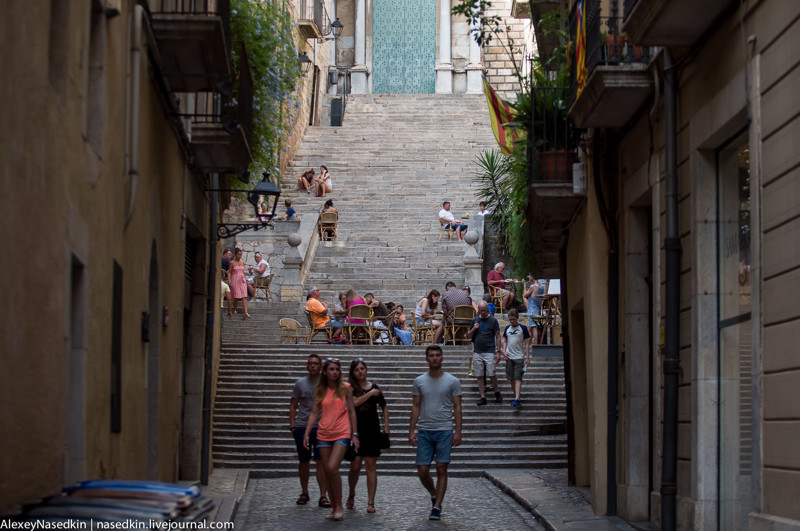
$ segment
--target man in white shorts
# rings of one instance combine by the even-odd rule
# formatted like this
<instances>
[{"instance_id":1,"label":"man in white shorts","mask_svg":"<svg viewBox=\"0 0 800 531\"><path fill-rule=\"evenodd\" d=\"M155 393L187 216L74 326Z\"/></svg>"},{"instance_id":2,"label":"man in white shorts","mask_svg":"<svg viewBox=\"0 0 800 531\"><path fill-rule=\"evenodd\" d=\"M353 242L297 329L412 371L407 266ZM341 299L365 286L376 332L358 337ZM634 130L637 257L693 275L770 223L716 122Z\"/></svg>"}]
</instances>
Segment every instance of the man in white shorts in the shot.
<instances>
[{"instance_id":1,"label":"man in white shorts","mask_svg":"<svg viewBox=\"0 0 800 531\"><path fill-rule=\"evenodd\" d=\"M510 404L514 407L520 408L521 404L520 398L522 379L525 369L530 363L530 344L531 338L527 328L519 323L519 314L517 310L512 308L508 313L510 324L506 326L503 335L503 348L505 352L506 368L506 375L511 387L514 398Z\"/></svg>"},{"instance_id":2,"label":"man in white shorts","mask_svg":"<svg viewBox=\"0 0 800 531\"><path fill-rule=\"evenodd\" d=\"M501 404L503 400L497 382L495 367L501 358L502 351L499 324L495 318L489 314L488 304L483 300L478 306L478 315L473 319L470 334L473 347L473 374L477 379L480 398L477 402L478 406L486 405L487 401L485 397L484 374L490 378L495 390L495 401Z\"/></svg>"}]
</instances>

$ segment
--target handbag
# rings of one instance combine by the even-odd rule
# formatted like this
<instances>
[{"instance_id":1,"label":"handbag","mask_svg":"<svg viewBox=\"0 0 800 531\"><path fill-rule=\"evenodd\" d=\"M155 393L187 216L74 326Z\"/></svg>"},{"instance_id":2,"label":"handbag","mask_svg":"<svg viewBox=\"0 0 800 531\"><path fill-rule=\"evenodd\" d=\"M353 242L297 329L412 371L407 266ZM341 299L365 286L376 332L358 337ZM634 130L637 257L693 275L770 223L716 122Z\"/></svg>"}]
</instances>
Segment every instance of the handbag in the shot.
<instances>
[{"instance_id":1,"label":"handbag","mask_svg":"<svg viewBox=\"0 0 800 531\"><path fill-rule=\"evenodd\" d=\"M381 431L379 434L379 447L381 450L386 449L390 449L391 445L390 435L388 433Z\"/></svg>"},{"instance_id":2,"label":"handbag","mask_svg":"<svg viewBox=\"0 0 800 531\"><path fill-rule=\"evenodd\" d=\"M357 453L354 445L351 443L348 447L344 455L344 459L351 462L355 460L357 456Z\"/></svg>"}]
</instances>

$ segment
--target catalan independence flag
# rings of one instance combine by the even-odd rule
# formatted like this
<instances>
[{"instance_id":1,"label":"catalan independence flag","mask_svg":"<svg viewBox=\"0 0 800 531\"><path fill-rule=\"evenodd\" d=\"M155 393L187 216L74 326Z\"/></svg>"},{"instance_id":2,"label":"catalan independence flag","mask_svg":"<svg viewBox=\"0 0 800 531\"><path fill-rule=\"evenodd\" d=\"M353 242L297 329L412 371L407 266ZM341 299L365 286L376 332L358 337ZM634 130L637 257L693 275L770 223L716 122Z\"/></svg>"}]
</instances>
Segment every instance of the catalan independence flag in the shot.
<instances>
[{"instance_id":1,"label":"catalan independence flag","mask_svg":"<svg viewBox=\"0 0 800 531\"><path fill-rule=\"evenodd\" d=\"M577 88L577 93L576 98L579 97L586 84L588 77L588 70L586 66L586 55L587 51L586 32L586 15L585 0L578 0L576 7L577 24L575 53L575 57Z\"/></svg>"},{"instance_id":2,"label":"catalan independence flag","mask_svg":"<svg viewBox=\"0 0 800 531\"><path fill-rule=\"evenodd\" d=\"M511 122L514 118L514 114L507 103L498 96L487 80L485 76L483 76L484 91L486 96L489 108L492 128L493 132L503 154L508 155L513 148L514 143L517 139L517 133L512 127L502 125Z\"/></svg>"}]
</instances>

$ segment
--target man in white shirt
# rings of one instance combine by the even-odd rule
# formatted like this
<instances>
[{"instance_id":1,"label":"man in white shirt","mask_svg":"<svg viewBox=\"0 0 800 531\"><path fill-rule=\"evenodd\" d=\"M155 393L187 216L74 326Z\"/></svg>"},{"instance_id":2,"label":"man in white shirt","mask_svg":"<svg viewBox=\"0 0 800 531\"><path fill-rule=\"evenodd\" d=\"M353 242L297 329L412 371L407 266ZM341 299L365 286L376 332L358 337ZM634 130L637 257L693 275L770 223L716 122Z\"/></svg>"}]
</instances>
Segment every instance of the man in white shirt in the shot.
<instances>
[{"instance_id":1,"label":"man in white shirt","mask_svg":"<svg viewBox=\"0 0 800 531\"><path fill-rule=\"evenodd\" d=\"M464 240L462 233L466 233L468 226L463 224L461 220L455 219L453 215L450 211L450 202L445 201L442 208L439 213L439 219L445 224L445 228L454 229L459 242Z\"/></svg>"},{"instance_id":2,"label":"man in white shirt","mask_svg":"<svg viewBox=\"0 0 800 531\"><path fill-rule=\"evenodd\" d=\"M270 274L270 267L267 261L263 259L262 255L258 252L253 255L257 266L252 266L248 267L249 274L253 275L253 279L247 281L247 285L248 297L252 300L255 295L255 278L260 277L268 277Z\"/></svg>"}]
</instances>

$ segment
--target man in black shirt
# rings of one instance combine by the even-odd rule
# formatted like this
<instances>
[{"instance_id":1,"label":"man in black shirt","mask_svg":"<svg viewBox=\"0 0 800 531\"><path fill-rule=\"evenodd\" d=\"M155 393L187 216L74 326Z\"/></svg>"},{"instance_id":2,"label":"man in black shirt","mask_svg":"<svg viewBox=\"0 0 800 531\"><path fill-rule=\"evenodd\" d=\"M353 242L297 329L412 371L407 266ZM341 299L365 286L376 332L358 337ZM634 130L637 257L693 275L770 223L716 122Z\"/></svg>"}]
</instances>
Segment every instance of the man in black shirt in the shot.
<instances>
[{"instance_id":1,"label":"man in black shirt","mask_svg":"<svg viewBox=\"0 0 800 531\"><path fill-rule=\"evenodd\" d=\"M490 378L495 390L495 399L496 403L502 403L502 397L497 382L495 367L500 360L503 353L499 325L498 321L490 315L487 303L483 301L478 304L478 315L473 319L470 333L473 346L473 374L477 379L480 398L476 405L481 406L486 404L484 380L483 379L484 374Z\"/></svg>"}]
</instances>

